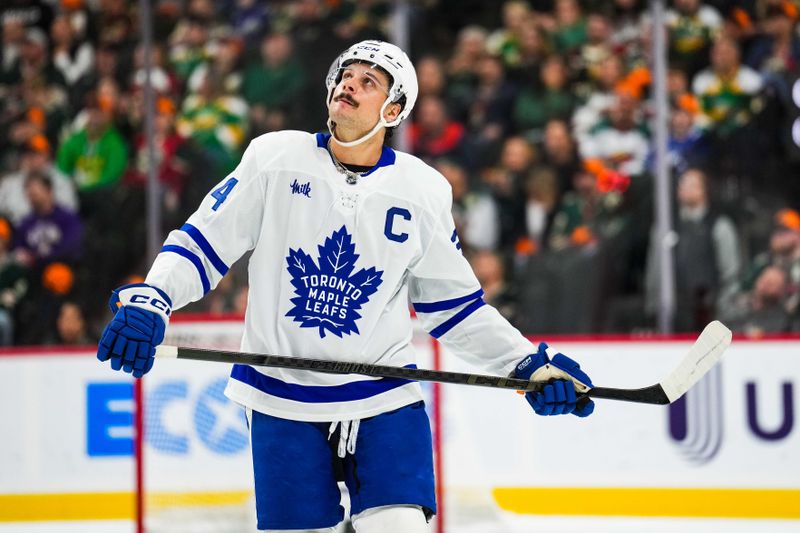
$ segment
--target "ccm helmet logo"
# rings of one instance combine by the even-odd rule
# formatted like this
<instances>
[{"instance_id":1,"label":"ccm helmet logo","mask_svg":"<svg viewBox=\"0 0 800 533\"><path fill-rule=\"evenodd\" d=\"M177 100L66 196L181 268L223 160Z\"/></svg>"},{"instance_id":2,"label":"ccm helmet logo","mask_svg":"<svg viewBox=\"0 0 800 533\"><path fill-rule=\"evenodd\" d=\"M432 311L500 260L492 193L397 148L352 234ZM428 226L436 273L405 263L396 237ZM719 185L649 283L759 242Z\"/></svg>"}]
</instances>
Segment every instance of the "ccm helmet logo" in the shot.
<instances>
[{"instance_id":1,"label":"ccm helmet logo","mask_svg":"<svg viewBox=\"0 0 800 533\"><path fill-rule=\"evenodd\" d=\"M149 296L145 294L136 294L131 297L130 302L134 304L148 304L157 309L169 315L170 313L170 309L164 301L154 297Z\"/></svg>"}]
</instances>

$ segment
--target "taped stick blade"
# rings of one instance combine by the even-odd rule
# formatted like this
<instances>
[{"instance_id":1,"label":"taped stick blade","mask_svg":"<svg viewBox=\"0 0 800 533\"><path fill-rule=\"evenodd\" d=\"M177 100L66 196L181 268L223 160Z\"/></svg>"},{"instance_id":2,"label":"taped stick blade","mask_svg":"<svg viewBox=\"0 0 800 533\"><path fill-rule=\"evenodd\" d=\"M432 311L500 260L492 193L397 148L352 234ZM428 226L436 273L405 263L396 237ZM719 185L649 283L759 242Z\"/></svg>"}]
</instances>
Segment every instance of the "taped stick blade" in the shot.
<instances>
[{"instance_id":1,"label":"taped stick blade","mask_svg":"<svg viewBox=\"0 0 800 533\"><path fill-rule=\"evenodd\" d=\"M732 332L719 321L713 321L707 325L692 347L689 353L665 380L660 384L671 403L681 397L705 375L720 359L732 340Z\"/></svg>"}]
</instances>

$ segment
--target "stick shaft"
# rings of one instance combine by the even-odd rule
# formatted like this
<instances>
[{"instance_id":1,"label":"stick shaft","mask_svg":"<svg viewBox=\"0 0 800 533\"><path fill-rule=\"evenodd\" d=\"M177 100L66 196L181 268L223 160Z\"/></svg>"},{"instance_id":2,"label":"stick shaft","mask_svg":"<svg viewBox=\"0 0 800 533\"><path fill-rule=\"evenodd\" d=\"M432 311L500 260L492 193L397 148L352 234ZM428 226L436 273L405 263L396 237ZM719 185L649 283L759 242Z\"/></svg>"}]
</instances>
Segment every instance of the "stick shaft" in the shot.
<instances>
[{"instance_id":1,"label":"stick shaft","mask_svg":"<svg viewBox=\"0 0 800 533\"><path fill-rule=\"evenodd\" d=\"M336 374L358 374L376 377L403 379L411 381L425 381L525 391L540 391L546 383L519 379L487 375L462 373L361 363L333 361L294 357L181 347L166 346L162 345L157 348L157 356L196 360L315 371ZM655 385L642 389L623 389L596 387L579 396L579 400L585 396L648 404L665 404L669 402L660 386Z\"/></svg>"},{"instance_id":2,"label":"stick shaft","mask_svg":"<svg viewBox=\"0 0 800 533\"><path fill-rule=\"evenodd\" d=\"M412 381L426 381L477 386L533 392L540 392L546 383L513 378L478 374L471 374L422 369L284 356L265 354L258 354L161 345L156 348L157 357L187 359L314 371L336 374L355 374ZM731 331L718 321L714 321L705 328L681 363L665 380L657 384L638 389L626 389L594 387L579 395L578 403L588 401L587 397L609 399L638 403L665 405L671 403L683 395L719 360L731 341Z\"/></svg>"},{"instance_id":3,"label":"stick shaft","mask_svg":"<svg viewBox=\"0 0 800 533\"><path fill-rule=\"evenodd\" d=\"M426 381L517 390L539 390L541 384L526 380L487 375L473 374L369 364L261 354L256 354L195 348L177 347L177 358L217 362L234 363L250 365L315 371L336 374L358 374L377 377L405 379L411 381ZM163 356L162 352L174 347L165 346L158 348L157 355Z\"/></svg>"}]
</instances>

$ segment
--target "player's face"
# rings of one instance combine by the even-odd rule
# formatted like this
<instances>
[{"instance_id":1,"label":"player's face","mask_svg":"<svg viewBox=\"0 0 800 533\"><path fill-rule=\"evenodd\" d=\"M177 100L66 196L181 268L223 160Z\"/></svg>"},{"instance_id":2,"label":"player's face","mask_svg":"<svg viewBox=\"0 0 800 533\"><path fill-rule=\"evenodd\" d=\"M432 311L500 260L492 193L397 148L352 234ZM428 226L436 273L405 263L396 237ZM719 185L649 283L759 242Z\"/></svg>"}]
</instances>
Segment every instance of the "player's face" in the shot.
<instances>
[{"instance_id":1,"label":"player's face","mask_svg":"<svg viewBox=\"0 0 800 533\"><path fill-rule=\"evenodd\" d=\"M389 89L389 81L387 76L379 70L363 63L354 63L347 66L343 71L341 80L335 89L333 97L329 105L329 113L332 120L337 124L337 128L349 129L354 132L368 131L376 124L382 106L387 97ZM386 117L390 120L394 117Z\"/></svg>"}]
</instances>

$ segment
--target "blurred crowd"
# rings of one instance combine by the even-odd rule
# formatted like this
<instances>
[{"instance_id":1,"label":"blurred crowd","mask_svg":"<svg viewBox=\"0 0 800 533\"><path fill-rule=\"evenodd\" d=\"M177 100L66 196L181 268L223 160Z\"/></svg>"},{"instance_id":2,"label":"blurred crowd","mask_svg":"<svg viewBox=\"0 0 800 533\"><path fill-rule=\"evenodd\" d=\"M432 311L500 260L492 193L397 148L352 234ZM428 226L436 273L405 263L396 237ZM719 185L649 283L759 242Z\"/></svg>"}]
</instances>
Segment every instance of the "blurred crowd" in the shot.
<instances>
[{"instance_id":1,"label":"blurred crowd","mask_svg":"<svg viewBox=\"0 0 800 533\"><path fill-rule=\"evenodd\" d=\"M146 274L146 185L149 161L143 134L146 63L155 93L155 171L162 187L163 234L181 225L212 187L235 167L250 138L283 128L322 132L326 120L324 77L336 53L360 39L390 39L395 6L390 0L153 0L154 48L146 59L137 2L122 0L3 0L0 13L0 344L94 343L109 314L106 303L111 289ZM474 0L409 0L410 53L418 71L420 95L411 121L394 138L441 172L453 186L453 213L462 245L485 291L487 300L526 333L646 332L653 329L658 306L659 246L653 230L654 176L652 40L655 30L647 1L509 0L503 3ZM800 4L787 0L674 0L667 2L669 132L668 155L675 232L670 241L676 274L676 331L695 331L714 317L749 335L797 331L800 296L800 147L800 84ZM242 312L246 301L245 261L240 261L215 291L189 309L217 314Z\"/></svg>"}]
</instances>

